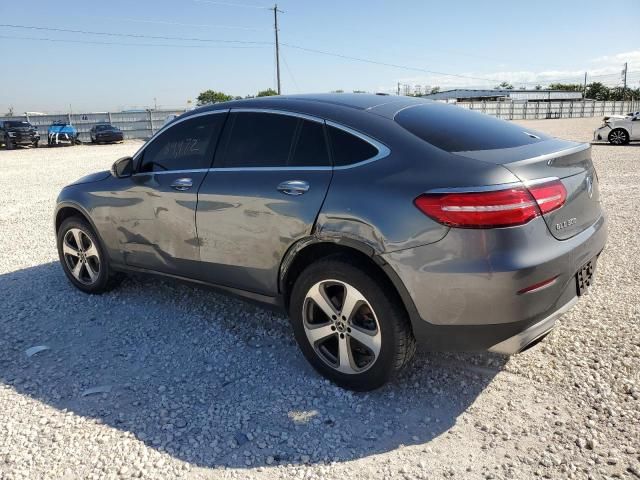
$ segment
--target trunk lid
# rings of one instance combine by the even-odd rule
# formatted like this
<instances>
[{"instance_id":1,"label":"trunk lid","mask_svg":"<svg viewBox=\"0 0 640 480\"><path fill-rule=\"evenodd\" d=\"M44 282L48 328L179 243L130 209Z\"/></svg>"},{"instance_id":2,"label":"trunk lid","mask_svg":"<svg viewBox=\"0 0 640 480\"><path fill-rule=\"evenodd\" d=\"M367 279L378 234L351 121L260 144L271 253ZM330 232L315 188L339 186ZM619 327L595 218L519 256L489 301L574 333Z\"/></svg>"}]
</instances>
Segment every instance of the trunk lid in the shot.
<instances>
[{"instance_id":1,"label":"trunk lid","mask_svg":"<svg viewBox=\"0 0 640 480\"><path fill-rule=\"evenodd\" d=\"M555 139L545 139L545 141L513 148L460 152L455 154L483 161L500 164L509 170L526 184L547 179L560 179L567 192L567 199L563 206L543 216L551 234L559 240L569 239L595 223L602 214L597 176L592 162L590 145Z\"/></svg>"}]
</instances>

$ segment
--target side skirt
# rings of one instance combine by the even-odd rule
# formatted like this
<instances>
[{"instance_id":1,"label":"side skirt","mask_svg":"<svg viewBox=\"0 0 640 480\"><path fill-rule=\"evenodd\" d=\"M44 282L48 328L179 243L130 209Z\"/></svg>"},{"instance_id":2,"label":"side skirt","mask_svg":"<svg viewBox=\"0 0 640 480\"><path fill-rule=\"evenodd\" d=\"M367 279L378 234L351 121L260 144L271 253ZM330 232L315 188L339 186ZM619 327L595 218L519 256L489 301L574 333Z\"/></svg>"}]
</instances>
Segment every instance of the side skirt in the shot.
<instances>
[{"instance_id":1,"label":"side skirt","mask_svg":"<svg viewBox=\"0 0 640 480\"><path fill-rule=\"evenodd\" d=\"M115 263L113 263L109 266L115 271L119 272L163 277L190 284L194 284L215 290L215 291L237 297L241 299L275 311L286 315L286 311L282 297L279 295L275 297L269 296L222 285L215 284L177 275L136 267Z\"/></svg>"}]
</instances>

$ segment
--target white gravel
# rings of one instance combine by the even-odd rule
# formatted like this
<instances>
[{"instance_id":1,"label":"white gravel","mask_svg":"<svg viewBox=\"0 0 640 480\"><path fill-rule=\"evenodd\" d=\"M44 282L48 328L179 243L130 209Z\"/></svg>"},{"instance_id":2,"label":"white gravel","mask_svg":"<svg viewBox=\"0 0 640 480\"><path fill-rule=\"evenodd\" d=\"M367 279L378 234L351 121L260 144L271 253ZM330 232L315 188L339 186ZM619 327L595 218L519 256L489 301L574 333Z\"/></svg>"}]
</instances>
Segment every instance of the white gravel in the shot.
<instances>
[{"instance_id":1,"label":"white gravel","mask_svg":"<svg viewBox=\"0 0 640 480\"><path fill-rule=\"evenodd\" d=\"M130 279L112 293L98 297L83 295L70 286L58 265L52 223L54 201L61 187L86 173L109 167L113 160L136 150L138 142L114 146L88 146L0 152L0 479L77 478L406 478L640 478L640 243L640 144L623 147L594 146L593 153L610 222L610 241L598 265L597 284L592 293L561 319L560 326L538 346L511 359L495 355L420 354L400 380L368 395L339 390L316 375L298 352L285 317L197 287L143 278ZM597 119L526 121L526 126L566 138L589 140Z\"/></svg>"}]
</instances>

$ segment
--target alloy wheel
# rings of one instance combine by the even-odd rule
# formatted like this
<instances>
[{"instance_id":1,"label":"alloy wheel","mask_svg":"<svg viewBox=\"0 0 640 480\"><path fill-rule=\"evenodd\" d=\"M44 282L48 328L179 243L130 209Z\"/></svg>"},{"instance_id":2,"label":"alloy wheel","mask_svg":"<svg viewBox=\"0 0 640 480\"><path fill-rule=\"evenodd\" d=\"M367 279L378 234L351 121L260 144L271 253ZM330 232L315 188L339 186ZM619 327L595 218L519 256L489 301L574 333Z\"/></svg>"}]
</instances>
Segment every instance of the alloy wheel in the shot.
<instances>
[{"instance_id":1,"label":"alloy wheel","mask_svg":"<svg viewBox=\"0 0 640 480\"><path fill-rule=\"evenodd\" d=\"M97 249L90 237L82 230L78 228L71 228L64 235L62 248L66 266L75 279L86 285L90 285L96 282L99 276L101 266L100 257Z\"/></svg>"},{"instance_id":2,"label":"alloy wheel","mask_svg":"<svg viewBox=\"0 0 640 480\"><path fill-rule=\"evenodd\" d=\"M610 137L611 143L618 145L624 144L626 141L626 135L623 131L619 130L614 130L616 131L611 132Z\"/></svg>"},{"instance_id":3,"label":"alloy wheel","mask_svg":"<svg viewBox=\"0 0 640 480\"><path fill-rule=\"evenodd\" d=\"M317 355L328 365L341 373L350 374L362 373L372 367L379 356L382 340L379 322L372 307L365 297L354 287L345 282L337 280L324 280L313 285L306 295L303 306L303 325L307 338Z\"/></svg>"}]
</instances>

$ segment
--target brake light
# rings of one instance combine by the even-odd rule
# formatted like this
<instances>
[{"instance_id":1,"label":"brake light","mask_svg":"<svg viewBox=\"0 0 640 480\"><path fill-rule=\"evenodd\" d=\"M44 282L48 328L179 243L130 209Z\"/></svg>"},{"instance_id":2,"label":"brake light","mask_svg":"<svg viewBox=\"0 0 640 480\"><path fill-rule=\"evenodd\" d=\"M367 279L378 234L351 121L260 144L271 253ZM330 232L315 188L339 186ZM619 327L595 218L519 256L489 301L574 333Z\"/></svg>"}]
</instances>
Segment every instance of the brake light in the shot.
<instances>
[{"instance_id":1,"label":"brake light","mask_svg":"<svg viewBox=\"0 0 640 480\"><path fill-rule=\"evenodd\" d=\"M453 227L464 228L491 228L517 226L525 224L536 217L554 210L562 206L566 199L566 190L560 181L556 180L527 188L522 186L497 191L424 194L416 198L414 202L417 208L430 217L442 224Z\"/></svg>"},{"instance_id":2,"label":"brake light","mask_svg":"<svg viewBox=\"0 0 640 480\"><path fill-rule=\"evenodd\" d=\"M567 196L566 189L560 180L555 180L535 185L530 185L528 188L530 192L536 200L542 214L546 214L561 207L565 203Z\"/></svg>"}]
</instances>

